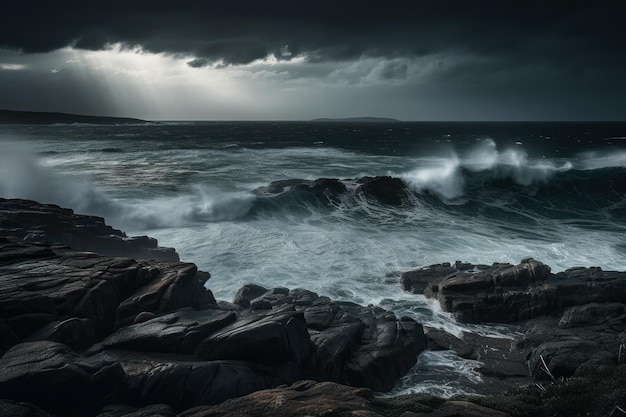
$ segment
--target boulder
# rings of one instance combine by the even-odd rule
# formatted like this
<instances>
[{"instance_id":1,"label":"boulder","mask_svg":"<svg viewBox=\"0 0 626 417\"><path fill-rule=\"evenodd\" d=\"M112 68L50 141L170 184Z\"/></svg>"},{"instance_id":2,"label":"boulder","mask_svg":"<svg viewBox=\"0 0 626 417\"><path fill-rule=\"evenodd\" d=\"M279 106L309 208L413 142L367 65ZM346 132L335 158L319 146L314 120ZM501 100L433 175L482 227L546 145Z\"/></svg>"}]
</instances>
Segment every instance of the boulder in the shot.
<instances>
[{"instance_id":1,"label":"boulder","mask_svg":"<svg viewBox=\"0 0 626 417\"><path fill-rule=\"evenodd\" d=\"M285 366L266 366L244 361L202 361L192 356L176 354L162 354L112 350L104 350L93 357L99 360L108 361L120 364L127 376L125 382L120 385L120 395L116 398L116 402L136 405L167 404L177 411L204 404L217 404L231 398L237 397L261 390L296 381L299 375L295 374L290 375Z\"/></svg>"},{"instance_id":2,"label":"boulder","mask_svg":"<svg viewBox=\"0 0 626 417\"><path fill-rule=\"evenodd\" d=\"M4 399L0 399L0 416L7 417L54 417L38 407L31 404L9 400Z\"/></svg>"},{"instance_id":3,"label":"boulder","mask_svg":"<svg viewBox=\"0 0 626 417\"><path fill-rule=\"evenodd\" d=\"M155 404L144 407L134 407L122 404L112 404L103 407L97 415L97 417L176 417L177 414L173 408L166 404Z\"/></svg>"},{"instance_id":4,"label":"boulder","mask_svg":"<svg viewBox=\"0 0 626 417\"><path fill-rule=\"evenodd\" d=\"M490 266L465 264L457 261L454 265L447 263L434 265L407 272L402 275L402 284L406 290L414 292L423 292L426 296L436 298L444 310L453 313L459 321L473 323L517 323L551 314L561 314L567 307L578 306L592 302L623 302L626 292L626 273L602 270L598 268L574 268L553 275L548 266L533 259L527 259L516 265L496 263Z\"/></svg>"},{"instance_id":5,"label":"boulder","mask_svg":"<svg viewBox=\"0 0 626 417\"><path fill-rule=\"evenodd\" d=\"M330 382L319 382L303 380L290 386L260 391L242 397L229 400L214 406L202 406L190 409L179 414L180 417L206 417L211 416L232 417L239 417L244 413L251 416L280 417L323 416L343 416L380 417L381 415L371 410L369 402L371 395L369 390L361 388L355 388Z\"/></svg>"},{"instance_id":6,"label":"boulder","mask_svg":"<svg viewBox=\"0 0 626 417\"><path fill-rule=\"evenodd\" d=\"M419 414L421 415L431 417L510 417L507 413L495 410L466 401L455 401L451 400L445 402L431 413L425 414Z\"/></svg>"},{"instance_id":7,"label":"boulder","mask_svg":"<svg viewBox=\"0 0 626 417\"><path fill-rule=\"evenodd\" d=\"M618 326L623 323L626 323L626 306L621 303L592 303L584 305L568 308L564 313L557 325L561 328L568 328L594 325L598 326L608 322L612 319L617 319Z\"/></svg>"},{"instance_id":8,"label":"boulder","mask_svg":"<svg viewBox=\"0 0 626 417\"><path fill-rule=\"evenodd\" d=\"M373 200L375 202L395 206L400 206L406 202L410 193L406 185L401 179L387 176L379 176L375 177L362 177L355 180L358 185L356 191L364 194L366 198Z\"/></svg>"},{"instance_id":9,"label":"boulder","mask_svg":"<svg viewBox=\"0 0 626 417\"><path fill-rule=\"evenodd\" d=\"M115 399L119 389L123 385L126 376L119 363L98 358L86 358L79 355L66 346L55 342L39 341L18 344L7 351L0 361L0 397L35 404L50 412L62 415L76 416L93 415L106 403Z\"/></svg>"},{"instance_id":10,"label":"boulder","mask_svg":"<svg viewBox=\"0 0 626 417\"><path fill-rule=\"evenodd\" d=\"M140 312L164 313L182 307L193 306L201 308L215 304L212 294L203 287L208 274L197 271L195 265L176 262L138 261L126 258L113 258L87 252L77 252L53 245L5 240L0 242L0 315L4 318L0 323L4 351L21 340L45 340L58 341L78 349L83 349L110 334L114 329L133 322Z\"/></svg>"},{"instance_id":11,"label":"boulder","mask_svg":"<svg viewBox=\"0 0 626 417\"><path fill-rule=\"evenodd\" d=\"M405 318L398 319L395 315L381 308L371 306L364 307L348 302L336 302L307 290L299 289L290 290L279 288L263 291L262 287L255 286L249 297L256 296L250 303L251 307L260 303L266 304L271 310L289 308L301 313L313 346L314 358L314 366L306 373L312 378L331 381L370 388L377 391L388 391L392 389L396 380L405 373L417 361L417 356L425 347L425 339L422 326L411 319ZM300 342L304 343L305 338L301 335ZM307 352L301 347L298 352Z\"/></svg>"},{"instance_id":12,"label":"boulder","mask_svg":"<svg viewBox=\"0 0 626 417\"><path fill-rule=\"evenodd\" d=\"M192 353L198 348L198 344L205 338L227 325L235 322L236 316L234 312L215 309L197 310L185 308L144 321L123 327L104 339L98 346L99 349L118 349L148 352L177 353Z\"/></svg>"}]
</instances>

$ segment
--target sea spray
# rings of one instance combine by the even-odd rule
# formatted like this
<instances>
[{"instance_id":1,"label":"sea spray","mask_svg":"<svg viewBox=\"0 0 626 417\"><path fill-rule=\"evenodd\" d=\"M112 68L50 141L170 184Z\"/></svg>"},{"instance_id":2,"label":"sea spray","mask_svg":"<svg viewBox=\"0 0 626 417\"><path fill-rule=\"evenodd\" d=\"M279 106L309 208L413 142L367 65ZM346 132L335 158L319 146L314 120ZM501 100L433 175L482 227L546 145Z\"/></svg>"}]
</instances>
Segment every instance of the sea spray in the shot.
<instances>
[{"instance_id":1,"label":"sea spray","mask_svg":"<svg viewBox=\"0 0 626 417\"><path fill-rule=\"evenodd\" d=\"M376 126L355 129L299 123L191 124L121 127L65 126L12 128L29 151L24 166L12 166L4 151L0 191L7 196L35 199L106 217L108 223L134 234L146 234L159 239L161 245L176 247L183 260L193 262L213 275L207 283L218 299L230 300L240 286L253 281L268 287L304 287L337 300L378 305L450 333L474 332L503 337L510 335L510 328L462 326L425 296L403 293L399 280L400 272L432 264L460 260L473 263L517 262L529 256L545 262L556 272L574 266L600 266L606 269L626 270L623 236L626 228L624 146L606 145L605 137L623 136L623 131L596 132L596 127L537 125L477 126L407 124L390 132ZM425 365L441 369L441 378L427 376L428 368L405 385L405 389L442 391L447 394L472 391L475 364L441 354L440 358L424 356ZM276 180L335 178L347 186L346 192L332 198L289 191L282 195L257 195L251 192ZM361 193L354 178L386 175L402 178L408 185L401 205L389 205ZM588 132L584 148L568 138ZM433 153L436 141L446 142L446 153ZM445 363L460 361L453 369Z\"/></svg>"}]
</instances>

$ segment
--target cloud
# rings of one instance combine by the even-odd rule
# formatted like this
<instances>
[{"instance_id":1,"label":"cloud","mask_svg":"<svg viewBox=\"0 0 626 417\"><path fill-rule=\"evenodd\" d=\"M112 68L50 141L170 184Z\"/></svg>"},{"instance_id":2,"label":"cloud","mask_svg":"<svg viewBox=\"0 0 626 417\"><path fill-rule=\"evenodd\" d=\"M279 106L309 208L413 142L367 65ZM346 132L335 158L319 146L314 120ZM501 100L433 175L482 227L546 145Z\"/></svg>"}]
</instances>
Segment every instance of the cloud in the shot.
<instances>
[{"instance_id":1,"label":"cloud","mask_svg":"<svg viewBox=\"0 0 626 417\"><path fill-rule=\"evenodd\" d=\"M437 114L446 114L448 119L525 118L626 118L626 86L622 80L626 69L626 26L622 22L621 1L594 3L571 0L508 2L496 0L457 1L451 0L395 1L348 0L342 1L233 0L225 2L155 0L144 4L135 1L81 2L74 0L47 2L24 0L12 4L10 13L0 13L0 106L70 111L77 108L110 113L126 100L137 104L134 97L146 97L144 106L160 106L165 113L176 110L162 91L197 91L202 96L193 104L213 109L242 109L245 100L273 101L274 107L245 102L251 110L240 117L277 110L273 118L315 116L319 108L332 108L350 115L365 112L402 118L435 119ZM126 62L116 62L112 53L103 63L81 61L75 56L108 51L123 55ZM133 94L132 85L141 81L145 88L144 95ZM207 113L207 118L230 117L227 113ZM145 65L127 65L136 55ZM151 118L149 110L136 116ZM173 88L174 80L183 87ZM61 86L72 94L61 93Z\"/></svg>"},{"instance_id":2,"label":"cloud","mask_svg":"<svg viewBox=\"0 0 626 417\"><path fill-rule=\"evenodd\" d=\"M11 71L13 71L22 70L26 68L25 65L19 64L4 63L0 63L0 70Z\"/></svg>"},{"instance_id":3,"label":"cloud","mask_svg":"<svg viewBox=\"0 0 626 417\"><path fill-rule=\"evenodd\" d=\"M473 2L442 1L390 1L385 3L363 0L301 2L237 0L222 3L199 1L185 2L184 7L176 2L157 0L142 8L137 2L114 1L103 3L68 1L36 2L25 0L12 5L12 13L3 13L0 19L0 46L29 53L46 52L69 46L97 51L117 42L131 47L140 46L149 52L179 54L193 57L191 66L201 66L219 61L235 65L246 64L273 55L285 59L304 54L312 61L340 61L357 59L362 56L392 58L421 56L453 51L485 56L501 56L506 58L542 60L557 65L624 65L623 53L617 53L626 42L626 27L621 23L620 2L608 2L598 5L575 1L527 2L508 2L481 0Z\"/></svg>"}]
</instances>

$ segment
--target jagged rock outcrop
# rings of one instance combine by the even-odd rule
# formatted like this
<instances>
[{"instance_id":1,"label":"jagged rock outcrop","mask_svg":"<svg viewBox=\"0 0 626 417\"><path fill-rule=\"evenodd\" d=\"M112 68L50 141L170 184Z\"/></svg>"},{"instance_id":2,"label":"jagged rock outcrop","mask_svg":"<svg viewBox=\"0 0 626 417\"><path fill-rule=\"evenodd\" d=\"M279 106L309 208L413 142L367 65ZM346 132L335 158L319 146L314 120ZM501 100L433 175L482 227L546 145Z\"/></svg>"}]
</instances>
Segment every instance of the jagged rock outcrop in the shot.
<instances>
[{"instance_id":1,"label":"jagged rock outcrop","mask_svg":"<svg viewBox=\"0 0 626 417\"><path fill-rule=\"evenodd\" d=\"M476 369L483 377L483 386L480 393L497 392L502 391L506 381L506 385L514 386L531 383L524 353L519 344L519 340L515 338L497 338L466 332L457 337L439 329L428 328L426 334L429 350L451 350L461 358L479 361L481 365Z\"/></svg>"},{"instance_id":2,"label":"jagged rock outcrop","mask_svg":"<svg viewBox=\"0 0 626 417\"><path fill-rule=\"evenodd\" d=\"M154 259L174 261L180 260L178 255L173 248L167 248L158 246L157 240L146 236L129 237L124 233L105 224L104 218L99 217L76 214L70 209L64 208L51 204L43 204L28 200L0 198L0 237L8 237L23 241L34 242L46 242L61 243L69 246L76 250L97 252L104 255L128 257L138 259Z\"/></svg>"},{"instance_id":3,"label":"jagged rock outcrop","mask_svg":"<svg viewBox=\"0 0 626 417\"><path fill-rule=\"evenodd\" d=\"M364 177L356 179L357 184L359 184L357 190L363 193L368 198L373 199L378 202L389 205L398 206L406 202L409 191L406 185L401 179L387 176L382 176L380 177Z\"/></svg>"},{"instance_id":4,"label":"jagged rock outcrop","mask_svg":"<svg viewBox=\"0 0 626 417\"><path fill-rule=\"evenodd\" d=\"M66 346L55 342L42 341L18 344L5 353L0 360L0 397L12 400L33 403L53 413L75 416L93 415L105 404L116 396L116 391L124 384L125 374L119 363L98 358L86 358L79 355Z\"/></svg>"},{"instance_id":5,"label":"jagged rock outcrop","mask_svg":"<svg viewBox=\"0 0 626 417\"><path fill-rule=\"evenodd\" d=\"M626 305L619 303L609 303L603 304L592 303L568 308L560 315L533 320L523 325L524 335L520 345L524 349L528 362L529 370L535 378L544 379L557 378L602 373L626 362Z\"/></svg>"},{"instance_id":6,"label":"jagged rock outcrop","mask_svg":"<svg viewBox=\"0 0 626 417\"><path fill-rule=\"evenodd\" d=\"M626 299L626 272L604 271L599 268L574 268L555 274L551 273L548 266L532 259L527 259L516 265L497 263L490 265L474 265L458 262L453 265L448 263L435 265L404 273L401 278L404 289L416 293L422 293L439 301L443 309L454 314L459 321L474 323L516 323L549 314L563 313L564 308L592 303L621 302Z\"/></svg>"},{"instance_id":7,"label":"jagged rock outcrop","mask_svg":"<svg viewBox=\"0 0 626 417\"><path fill-rule=\"evenodd\" d=\"M498 343L490 342L490 350L479 356L477 350L483 342L472 335L467 335L461 340L444 332L433 330L428 331L429 348L452 349L461 357L481 360L484 364L478 371L494 374L494 354L498 368L495 372L504 378L520 376L520 358L525 358L530 376L539 379L560 378L609 370L626 361L625 333L626 317L626 272L602 271L598 268L574 268L555 274L551 273L549 267L532 259L528 259L515 266L510 264L474 265L460 262L439 264L404 273L401 278L404 289L436 298L444 310L453 313L458 320L473 323L502 323L521 324L521 334L511 345L510 352L498 347ZM508 357L502 362L501 353L505 353Z\"/></svg>"},{"instance_id":8,"label":"jagged rock outcrop","mask_svg":"<svg viewBox=\"0 0 626 417\"><path fill-rule=\"evenodd\" d=\"M126 258L112 258L88 252L75 252L60 246L11 241L0 237L0 315L3 319L3 329L9 340L54 340L76 348L84 348L89 342L109 334L117 327L133 321L138 313L145 311L161 313L188 306L201 307L215 302L211 294L203 286L209 274L198 272L194 264L138 261ZM4 339L5 349L10 347Z\"/></svg>"},{"instance_id":9,"label":"jagged rock outcrop","mask_svg":"<svg viewBox=\"0 0 626 417\"><path fill-rule=\"evenodd\" d=\"M410 368L425 345L422 327L413 320L401 319L383 309L333 301L306 290L268 289L253 285L242 287L233 303L217 302L204 285L210 275L188 263L106 256L92 252L79 252L62 243L31 241L15 223L0 239L0 323L1 347L0 407L27 415L94 415L97 410L113 415L129 411L128 404L146 415L151 410L165 415L198 405L213 404L261 390L312 378L384 390L391 389L395 381ZM31 202L18 202L30 206L34 213L57 213L63 218L75 216L68 211ZM62 220L56 223L70 229L66 234L71 234L81 223ZM70 401L72 395L82 396Z\"/></svg>"},{"instance_id":10,"label":"jagged rock outcrop","mask_svg":"<svg viewBox=\"0 0 626 417\"><path fill-rule=\"evenodd\" d=\"M394 314L378 307L363 307L353 303L332 301L328 298L303 289L289 290L281 288L267 290L257 285L243 287L235 297L235 302L254 311L292 306L303 315L315 353L315 367L310 377L367 387L379 391L387 391L393 388L394 382L414 364L418 353L425 349L425 340L422 326L410 318L397 319Z\"/></svg>"},{"instance_id":11,"label":"jagged rock outcrop","mask_svg":"<svg viewBox=\"0 0 626 417\"><path fill-rule=\"evenodd\" d=\"M347 193L353 196L361 196L373 203L396 206L405 204L413 193L401 179L388 176L376 176L342 180L327 178L322 178L314 180L292 179L274 181L266 186L260 187L253 191L258 196L278 196L284 193L290 192L292 196L296 196L300 193L305 193L319 197L314 202L318 204L336 203L340 201L341 196Z\"/></svg>"},{"instance_id":12,"label":"jagged rock outcrop","mask_svg":"<svg viewBox=\"0 0 626 417\"><path fill-rule=\"evenodd\" d=\"M273 417L290 417L330 415L340 417L345 416L380 417L381 415L372 411L368 401L371 397L369 390L345 386L330 382L317 383L313 381L301 381L287 387L256 392L240 398L229 400L219 405L213 406L202 406L190 409L180 414L180 417L207 417L211 416L238 417L243 415Z\"/></svg>"}]
</instances>

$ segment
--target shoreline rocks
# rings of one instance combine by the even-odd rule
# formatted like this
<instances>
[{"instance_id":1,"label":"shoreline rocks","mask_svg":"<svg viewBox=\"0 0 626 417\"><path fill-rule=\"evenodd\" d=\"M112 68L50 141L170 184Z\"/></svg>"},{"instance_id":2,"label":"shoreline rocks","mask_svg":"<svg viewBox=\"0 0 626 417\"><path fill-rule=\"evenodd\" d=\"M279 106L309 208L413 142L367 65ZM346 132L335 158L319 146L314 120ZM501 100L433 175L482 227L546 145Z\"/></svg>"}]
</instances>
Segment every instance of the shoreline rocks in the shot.
<instances>
[{"instance_id":1,"label":"shoreline rocks","mask_svg":"<svg viewBox=\"0 0 626 417\"><path fill-rule=\"evenodd\" d=\"M518 325L521 333L509 354L518 358L512 362L500 362L501 377L519 376L519 358L526 362L529 376L541 380L568 377L596 372L600 369L610 370L626 362L620 350L626 352L626 273L592 268L573 268L554 274L546 264L528 258L517 265L496 263L492 265L474 265L460 262L439 264L404 273L401 278L403 289L438 299L443 310L452 313L460 322L477 323L505 323ZM457 340L454 336L435 332L429 338L431 347L446 344L460 356L474 359L477 343ZM490 353L503 352L507 349L496 348ZM488 354L486 363L492 361ZM485 368L478 370L485 375Z\"/></svg>"},{"instance_id":2,"label":"shoreline rocks","mask_svg":"<svg viewBox=\"0 0 626 417\"><path fill-rule=\"evenodd\" d=\"M76 214L70 209L51 204L42 204L34 201L19 199L8 199L0 198L0 237L9 238L25 242L46 242L66 245L78 251L85 251L96 252L103 255L125 257L137 259L151 259L171 261L178 261L179 257L174 248L159 247L156 239L145 236L138 236L130 237L121 231L105 224L105 220L101 217Z\"/></svg>"},{"instance_id":3,"label":"shoreline rocks","mask_svg":"<svg viewBox=\"0 0 626 417\"><path fill-rule=\"evenodd\" d=\"M94 415L113 403L142 408L165 402L165 410L181 411L196 406L213 404L261 390L312 378L387 392L415 362L426 344L422 327L412 319L400 318L381 308L334 301L303 289L265 288L253 285L243 287L233 303L218 302L204 285L211 275L197 270L196 265L177 261L113 257L85 250L90 229L102 237L109 233L118 251L128 254L126 245L116 246L123 236L96 218L76 215L70 210L23 200L0 200L0 354L0 398L7 409L16 410L20 402L32 404L54 414L73 416ZM23 229L18 228L22 208L27 220ZM67 236L80 236L79 240L70 240ZM79 250L69 247L77 241Z\"/></svg>"},{"instance_id":4,"label":"shoreline rocks","mask_svg":"<svg viewBox=\"0 0 626 417\"><path fill-rule=\"evenodd\" d=\"M519 336L509 341L466 332L460 338L396 315L379 307L336 301L304 289L266 288L252 284L242 287L232 302L218 301L204 285L211 276L190 263L179 262L174 249L160 248L152 238L131 238L105 224L102 218L74 214L71 210L24 200L0 200L0 393L0 415L38 416L63 415L137 416L152 415L174 416L239 415L242 407L252 415L401 415L463 416L507 414L469 402L421 396L387 399L374 397L371 391L387 391L410 369L423 349L451 350L461 357L480 361L485 393L495 393L531 381L564 378L587 378L616 372L625 367L626 273L576 267L554 275L543 263L528 258L517 265L440 264L404 273L401 280L405 290L435 298L461 321L474 323L497 322L518 326ZM378 177L362 180L360 191L388 204L402 204L403 185ZM314 182L274 184L276 193L293 186L330 196L343 192L340 181L320 180Z\"/></svg>"}]
</instances>

